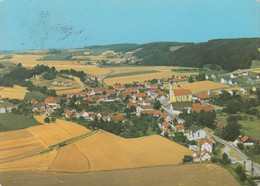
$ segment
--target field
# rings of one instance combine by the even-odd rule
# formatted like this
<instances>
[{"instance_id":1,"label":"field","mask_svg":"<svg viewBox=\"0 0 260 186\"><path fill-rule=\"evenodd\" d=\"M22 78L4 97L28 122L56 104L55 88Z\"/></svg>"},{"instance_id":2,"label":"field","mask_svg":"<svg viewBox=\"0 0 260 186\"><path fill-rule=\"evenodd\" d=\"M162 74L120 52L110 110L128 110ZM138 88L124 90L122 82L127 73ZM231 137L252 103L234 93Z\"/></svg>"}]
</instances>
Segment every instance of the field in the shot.
<instances>
[{"instance_id":1,"label":"field","mask_svg":"<svg viewBox=\"0 0 260 186\"><path fill-rule=\"evenodd\" d=\"M147 80L158 79L167 78L171 78L173 75L178 76L187 76L197 74L196 72L188 73L183 73L173 72L172 69L174 67L162 66L151 67L147 66L136 66L134 67L112 67L108 68L111 69L111 74L108 75L111 76L117 76L117 74L123 74L129 73L129 75L128 76L124 76L111 78L107 78L104 80L105 84L110 85L112 85L118 83L124 84L127 83L131 83L134 81L143 82ZM144 74L145 71L151 72L154 71L159 71L152 73ZM140 72L142 72L143 73L138 75L139 71ZM135 73L137 74L137 75L131 75Z\"/></svg>"},{"instance_id":2,"label":"field","mask_svg":"<svg viewBox=\"0 0 260 186\"><path fill-rule=\"evenodd\" d=\"M128 72L115 74L106 76L106 78L113 78L117 77L130 76L138 75L143 74L156 73L160 71L151 70L149 71L142 71Z\"/></svg>"},{"instance_id":3,"label":"field","mask_svg":"<svg viewBox=\"0 0 260 186\"><path fill-rule=\"evenodd\" d=\"M251 69L260 68L260 61L254 60L252 62L251 68L250 66Z\"/></svg>"},{"instance_id":4,"label":"field","mask_svg":"<svg viewBox=\"0 0 260 186\"><path fill-rule=\"evenodd\" d=\"M246 135L247 135L252 138L256 140L260 140L260 135L259 137L260 129L259 120L254 116L247 115L248 117L248 119L244 120L239 120L238 123L242 125L241 132L242 132ZM217 120L223 122L223 123L227 123L226 119L227 117L227 115L226 114L222 114L221 117L218 113L217 118ZM242 114L243 117L246 114ZM249 118L252 117L252 120Z\"/></svg>"},{"instance_id":5,"label":"field","mask_svg":"<svg viewBox=\"0 0 260 186\"><path fill-rule=\"evenodd\" d=\"M176 89L180 88L189 89L191 90L192 94L197 94L195 93L203 92L209 90L213 90L225 88L230 87L227 85L210 81L197 81L199 82L189 83L185 83L179 84L180 86L179 88L177 84L174 84L173 88ZM166 85L165 88L169 89L169 85Z\"/></svg>"},{"instance_id":6,"label":"field","mask_svg":"<svg viewBox=\"0 0 260 186\"><path fill-rule=\"evenodd\" d=\"M15 130L21 129L37 125L40 125L40 123L35 120L36 119L26 117L21 115L18 115L10 113L1 113L0 116L0 132Z\"/></svg>"},{"instance_id":7,"label":"field","mask_svg":"<svg viewBox=\"0 0 260 186\"><path fill-rule=\"evenodd\" d=\"M56 158L49 158L49 157L51 152L43 153L49 155L43 156L37 155L3 163L1 165L0 171L11 170L36 170L43 169L42 165L36 168L35 167L36 156L42 157L47 157L48 160L52 159L52 162L48 162L48 170L66 172L83 172L107 170L125 169L130 168L155 166L160 165L175 165L181 163L184 155L191 155L194 153L189 149L162 137L157 135L132 139L126 139L109 133L99 129L99 132L93 135L69 145L59 148ZM1 141L5 144L5 148L9 148L4 154L14 154L13 149L8 147L17 145L17 148L21 148L21 146L25 146L28 142L40 144L45 147L53 145L65 140L86 132L79 125L64 121L58 120L57 124L46 124L39 126L31 127L22 131L26 136L19 134L19 131L16 131L16 135L11 135L7 132L1 135L5 134ZM28 154L31 150L26 149L24 154ZM39 121L43 120L43 117L38 117ZM17 162L17 166L12 168L15 163L13 162ZM28 136L33 139L27 140ZM12 158L12 156L7 156L6 158ZM30 158L34 159L31 162ZM8 136L15 136L12 138ZM27 165L25 160L25 159L27 159Z\"/></svg>"},{"instance_id":8,"label":"field","mask_svg":"<svg viewBox=\"0 0 260 186\"><path fill-rule=\"evenodd\" d=\"M26 87L22 87L17 85L12 86L14 87L0 87L0 98L18 99L24 99L25 96L27 92L28 92L30 91L26 90Z\"/></svg>"},{"instance_id":9,"label":"field","mask_svg":"<svg viewBox=\"0 0 260 186\"><path fill-rule=\"evenodd\" d=\"M75 61L37 61L37 59L40 59L44 57L43 55L14 55L12 59L9 60L9 61L17 64L18 63L23 63L21 64L25 67L32 68L38 64L42 65L40 64L46 65L50 67L55 66L55 67L57 70L68 69L73 69L79 71L83 71L88 74L93 75L101 75L99 76L105 75L111 72L111 70L110 69L102 68L97 67L93 65L81 65L79 62Z\"/></svg>"},{"instance_id":10,"label":"field","mask_svg":"<svg viewBox=\"0 0 260 186\"><path fill-rule=\"evenodd\" d=\"M49 89L53 89L56 90L56 94L59 95L76 92L79 92L83 90L84 88L84 86L81 81L78 77L70 76L71 79L66 78L57 76L59 77L52 80L46 80L42 78L36 79L33 78L31 79L33 84L39 86L45 86ZM63 85L59 86L58 85L54 85L52 84L53 82L66 83L71 83L71 85L66 85L68 86Z\"/></svg>"},{"instance_id":11,"label":"field","mask_svg":"<svg viewBox=\"0 0 260 186\"><path fill-rule=\"evenodd\" d=\"M4 132L0 133L0 162L9 161L5 163L2 163L0 167L0 171L12 169L13 165L15 170L29 170L30 168L34 170L42 169L41 165L45 167L45 164L40 164L36 167L38 161L36 157L40 157L41 160L50 164L54 159L54 157L50 163L49 158L55 153L50 152L39 155L28 157L26 157L32 153L35 153L41 150L43 150L52 145L54 145L77 136L78 136L86 133L90 131L84 127L74 123L57 119L56 123L45 124L31 127L24 129L14 131ZM44 118L43 116L39 116L35 118L41 123L43 123ZM45 157L48 160L44 160ZM14 162L18 162L17 164Z\"/></svg>"},{"instance_id":12,"label":"field","mask_svg":"<svg viewBox=\"0 0 260 186\"><path fill-rule=\"evenodd\" d=\"M41 92L35 91L31 91L33 92L27 92L24 99L27 100L35 99L41 102L42 101L48 97L50 97L43 94Z\"/></svg>"},{"instance_id":13,"label":"field","mask_svg":"<svg viewBox=\"0 0 260 186\"><path fill-rule=\"evenodd\" d=\"M107 171L91 173L70 173L36 172L3 172L0 176L1 183L5 186L18 185L35 185L39 186L52 185L75 185L79 186L84 185L90 185L101 186L105 185L109 186L116 185L123 185L127 186L134 185L176 185L191 186L189 185L198 186L204 185L217 186L238 186L240 185L231 175L228 171L218 166L211 164L190 164L186 165L177 165L154 167L143 168L124 170Z\"/></svg>"},{"instance_id":14,"label":"field","mask_svg":"<svg viewBox=\"0 0 260 186\"><path fill-rule=\"evenodd\" d=\"M59 152L60 156L56 158L54 162L50 168L50 170L58 170L64 172L72 172L73 164L80 165L78 160L82 160L80 163L86 165L76 170L74 167L73 172L83 172L92 171L109 170L130 168L150 166L161 165L173 164L177 164L181 162L184 155L191 155L192 151L184 147L159 136L150 136L141 138L131 139L125 139L114 135L104 131L100 130L98 133L82 140L78 141L74 143L75 147L62 147ZM61 153L67 151L72 148L75 149L74 156L73 160L69 161L63 161L60 159L67 159L66 154L62 155ZM157 158L159 157L165 157L163 158Z\"/></svg>"}]
</instances>

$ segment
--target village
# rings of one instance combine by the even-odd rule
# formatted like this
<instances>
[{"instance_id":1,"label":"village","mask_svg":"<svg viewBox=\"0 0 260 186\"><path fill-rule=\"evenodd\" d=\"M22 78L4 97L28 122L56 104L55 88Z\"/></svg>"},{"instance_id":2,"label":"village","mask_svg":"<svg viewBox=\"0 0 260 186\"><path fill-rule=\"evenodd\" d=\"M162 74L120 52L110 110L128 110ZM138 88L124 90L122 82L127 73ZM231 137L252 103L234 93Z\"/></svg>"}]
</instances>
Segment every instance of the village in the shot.
<instances>
[{"instance_id":1,"label":"village","mask_svg":"<svg viewBox=\"0 0 260 186\"><path fill-rule=\"evenodd\" d=\"M207 161L216 158L217 154L215 150L219 143L214 136L214 131L220 131L228 125L216 120L216 116L213 118L214 122L210 128L194 123L188 123L183 116L183 111L187 114L198 113L211 113L215 116L217 112L222 112L223 107L213 105L210 101L225 92L231 95L239 94L244 95L248 95L250 91L246 88L242 88L235 92L231 91L214 91L216 92L206 91L201 93L193 94L190 89L181 88L182 82L186 82L189 78L185 77L176 77L172 79L168 79L170 90L165 89L165 83L160 83L166 80L161 80L153 81L153 85L150 80L143 83L136 82L132 84L117 84L107 87L103 86L92 88L79 92L64 94L61 96L45 98L44 102L40 102L35 99L28 100L26 108L34 115L42 115L46 116L45 123L55 122L56 118L62 118L76 122L88 126L94 125L98 122L106 123L111 122L123 125L126 121L134 122L129 118L138 117L141 121L143 117L148 116L155 119L155 126L151 134L159 134L188 147L190 149L194 151L192 161L196 162ZM22 109L19 103L15 104L3 99L0 103L0 113L6 113L11 112L16 113ZM260 142L246 136L239 135L234 141L233 145L235 149L240 144L246 146L251 146ZM250 161L244 161L243 164L246 163L247 171L251 171ZM108 106L112 104L120 109L110 109ZM148 135L147 131L149 127L145 127L147 128L140 136ZM239 161L229 155L233 163ZM174 83L178 85L178 89L173 88ZM256 91L256 86L251 91ZM178 140L183 137L185 140ZM104 109L104 105L109 108ZM242 75L245 76L244 72Z\"/></svg>"}]
</instances>

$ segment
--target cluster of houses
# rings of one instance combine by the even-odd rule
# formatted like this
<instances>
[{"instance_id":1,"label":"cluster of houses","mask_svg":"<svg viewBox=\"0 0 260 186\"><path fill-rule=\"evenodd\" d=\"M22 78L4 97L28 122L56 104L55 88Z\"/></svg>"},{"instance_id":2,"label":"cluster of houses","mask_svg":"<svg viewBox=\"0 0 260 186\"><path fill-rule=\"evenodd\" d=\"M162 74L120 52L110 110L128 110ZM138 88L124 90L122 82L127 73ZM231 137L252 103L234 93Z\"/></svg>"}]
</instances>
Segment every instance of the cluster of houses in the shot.
<instances>
[{"instance_id":1,"label":"cluster of houses","mask_svg":"<svg viewBox=\"0 0 260 186\"><path fill-rule=\"evenodd\" d=\"M193 161L196 162L205 161L210 160L212 156L213 146L216 142L216 140L214 137L210 137L208 138L206 134L206 131L199 127L195 125L192 125L188 130L188 131L186 134L187 137L190 141L194 140L198 142L199 143L199 147L198 145L190 145L189 148L194 151L193 157Z\"/></svg>"},{"instance_id":2,"label":"cluster of houses","mask_svg":"<svg viewBox=\"0 0 260 186\"><path fill-rule=\"evenodd\" d=\"M231 73L229 76L229 78L221 78L220 83L225 84L232 85L236 85L238 84L237 81L234 80L240 76L245 77L249 76L249 72L247 71L245 71L240 74L236 73ZM255 77L251 77L253 76L247 78L247 83L254 83L256 81L260 81L260 74L257 74Z\"/></svg>"},{"instance_id":3,"label":"cluster of houses","mask_svg":"<svg viewBox=\"0 0 260 186\"><path fill-rule=\"evenodd\" d=\"M70 82L63 82L57 81L53 81L51 84L55 86L70 86L73 84Z\"/></svg>"},{"instance_id":4,"label":"cluster of houses","mask_svg":"<svg viewBox=\"0 0 260 186\"><path fill-rule=\"evenodd\" d=\"M142 114L148 114L159 117L162 111L154 109L154 103L156 99L160 101L168 99L168 96L166 92L162 91L164 87L159 84L154 85L147 81L142 88L141 86L135 87L126 87L123 85L114 85L113 89L109 89L106 87L99 87L93 88L87 91L79 92L75 93L67 94L67 102L74 97L82 97L74 104L83 105L99 105L103 102L107 102L120 101L124 100L128 97L128 102L125 106L130 109L132 106L132 113L133 113L139 116ZM85 119L94 120L96 116L99 120L101 118L106 121L110 121L125 122L124 114L116 116L110 116L110 114L105 112L95 113L95 115L93 111L83 111L79 113L74 109L69 110L65 110L63 114L66 118L76 117L77 118L83 117ZM56 109L60 107L60 97L50 97L45 99L43 103L39 103L35 100L30 101L33 103L32 110L34 113L38 113L47 116L54 112Z\"/></svg>"},{"instance_id":5,"label":"cluster of houses","mask_svg":"<svg viewBox=\"0 0 260 186\"><path fill-rule=\"evenodd\" d=\"M11 112L13 108L17 109L18 108L18 104L14 104L8 101L4 101L0 100L0 113L6 113Z\"/></svg>"}]
</instances>

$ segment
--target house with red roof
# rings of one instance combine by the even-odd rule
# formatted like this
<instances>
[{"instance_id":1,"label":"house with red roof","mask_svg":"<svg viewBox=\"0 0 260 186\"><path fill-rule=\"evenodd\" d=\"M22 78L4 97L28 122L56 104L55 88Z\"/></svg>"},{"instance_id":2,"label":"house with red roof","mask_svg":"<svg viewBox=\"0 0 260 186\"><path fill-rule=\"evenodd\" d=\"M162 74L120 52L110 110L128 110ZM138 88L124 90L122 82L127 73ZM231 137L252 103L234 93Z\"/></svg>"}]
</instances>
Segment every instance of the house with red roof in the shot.
<instances>
[{"instance_id":1,"label":"house with red roof","mask_svg":"<svg viewBox=\"0 0 260 186\"><path fill-rule=\"evenodd\" d=\"M147 111L142 111L141 114L145 114L152 115L156 117L159 117L161 113L161 111L157 110L145 110Z\"/></svg>"},{"instance_id":2,"label":"house with red roof","mask_svg":"<svg viewBox=\"0 0 260 186\"><path fill-rule=\"evenodd\" d=\"M92 88L92 92L91 93L92 95L97 94L102 94L103 92L103 91L107 90L107 87L95 87L97 88Z\"/></svg>"},{"instance_id":3,"label":"house with red roof","mask_svg":"<svg viewBox=\"0 0 260 186\"><path fill-rule=\"evenodd\" d=\"M242 138L241 139L242 142L244 146L250 146L254 145L254 143L247 135Z\"/></svg>"},{"instance_id":4,"label":"house with red roof","mask_svg":"<svg viewBox=\"0 0 260 186\"><path fill-rule=\"evenodd\" d=\"M105 91L107 96L111 95L116 94L116 90L112 89L108 89L106 90Z\"/></svg>"},{"instance_id":5,"label":"house with red roof","mask_svg":"<svg viewBox=\"0 0 260 186\"><path fill-rule=\"evenodd\" d=\"M93 121L94 120L94 116L95 116L93 112L88 112L84 110L81 112L80 111L80 116L84 118L85 119L89 119Z\"/></svg>"},{"instance_id":6,"label":"house with red roof","mask_svg":"<svg viewBox=\"0 0 260 186\"><path fill-rule=\"evenodd\" d=\"M176 130L179 132L183 132L184 134L184 128L183 124L179 124L175 126Z\"/></svg>"},{"instance_id":7,"label":"house with red roof","mask_svg":"<svg viewBox=\"0 0 260 186\"><path fill-rule=\"evenodd\" d=\"M125 90L125 86L123 85L114 85L114 87L117 91L121 91Z\"/></svg>"},{"instance_id":8,"label":"house with red roof","mask_svg":"<svg viewBox=\"0 0 260 186\"><path fill-rule=\"evenodd\" d=\"M202 93L198 95L197 98L202 101L208 101L211 97L206 93Z\"/></svg>"},{"instance_id":9,"label":"house with red roof","mask_svg":"<svg viewBox=\"0 0 260 186\"><path fill-rule=\"evenodd\" d=\"M177 84L187 82L188 80L188 78L184 78L178 77L180 78L176 78L172 79L173 84Z\"/></svg>"},{"instance_id":10,"label":"house with red roof","mask_svg":"<svg viewBox=\"0 0 260 186\"><path fill-rule=\"evenodd\" d=\"M137 107L136 108L136 114L139 115L140 115L142 111L154 110L153 109L154 106L152 105L142 105Z\"/></svg>"},{"instance_id":11,"label":"house with red roof","mask_svg":"<svg viewBox=\"0 0 260 186\"><path fill-rule=\"evenodd\" d=\"M75 112L73 112L69 110L65 110L64 113L66 118L71 118L74 113Z\"/></svg>"},{"instance_id":12,"label":"house with red roof","mask_svg":"<svg viewBox=\"0 0 260 186\"><path fill-rule=\"evenodd\" d=\"M168 127L172 127L172 125L168 122L165 121L163 122L159 125L161 129L162 128L164 130L170 128Z\"/></svg>"},{"instance_id":13,"label":"house with red roof","mask_svg":"<svg viewBox=\"0 0 260 186\"><path fill-rule=\"evenodd\" d=\"M60 98L58 97L49 97L45 99L44 103L47 109L49 108L54 110L60 107Z\"/></svg>"},{"instance_id":14,"label":"house with red roof","mask_svg":"<svg viewBox=\"0 0 260 186\"><path fill-rule=\"evenodd\" d=\"M200 155L200 159L203 161L209 161L210 160L212 155L211 154L211 153L206 150L205 151L204 149Z\"/></svg>"},{"instance_id":15,"label":"house with red roof","mask_svg":"<svg viewBox=\"0 0 260 186\"><path fill-rule=\"evenodd\" d=\"M207 139L201 139L200 142L201 147L201 151L204 151L205 150L209 152L212 152L213 146L213 142L211 140Z\"/></svg>"},{"instance_id":16,"label":"house with red roof","mask_svg":"<svg viewBox=\"0 0 260 186\"><path fill-rule=\"evenodd\" d=\"M97 117L99 121L101 118L105 121L111 121L111 119L109 115L109 112L101 112L97 114Z\"/></svg>"},{"instance_id":17,"label":"house with red roof","mask_svg":"<svg viewBox=\"0 0 260 186\"><path fill-rule=\"evenodd\" d=\"M147 96L146 93L137 93L133 95L133 99L136 100L142 100L146 99Z\"/></svg>"},{"instance_id":18,"label":"house with red roof","mask_svg":"<svg viewBox=\"0 0 260 186\"><path fill-rule=\"evenodd\" d=\"M116 116L112 116L110 117L112 121L116 122L120 122L124 123L125 121L125 119L123 115L114 115Z\"/></svg>"},{"instance_id":19,"label":"house with red roof","mask_svg":"<svg viewBox=\"0 0 260 186\"><path fill-rule=\"evenodd\" d=\"M207 112L216 110L215 109L212 105L205 105L203 106L199 103L193 103L192 106L191 111L194 112L200 113L202 109L203 110Z\"/></svg>"}]
</instances>

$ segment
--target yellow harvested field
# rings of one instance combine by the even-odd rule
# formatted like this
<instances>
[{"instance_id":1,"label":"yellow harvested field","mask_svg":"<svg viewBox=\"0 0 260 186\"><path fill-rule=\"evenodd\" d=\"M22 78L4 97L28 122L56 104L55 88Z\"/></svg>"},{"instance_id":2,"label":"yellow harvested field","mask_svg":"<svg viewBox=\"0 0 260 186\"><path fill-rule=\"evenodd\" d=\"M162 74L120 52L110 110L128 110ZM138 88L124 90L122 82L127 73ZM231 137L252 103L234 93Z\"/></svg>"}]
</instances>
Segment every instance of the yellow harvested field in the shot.
<instances>
[{"instance_id":1,"label":"yellow harvested field","mask_svg":"<svg viewBox=\"0 0 260 186\"><path fill-rule=\"evenodd\" d=\"M157 135L133 139L126 139L101 130L99 132L89 137L75 143L75 144L83 154L87 157L90 167L87 171L95 171L106 170L121 169L138 167L153 166L158 165L177 164L181 163L182 159L184 155L192 155L193 151L173 142L162 137ZM162 157L164 158L157 158Z\"/></svg>"},{"instance_id":2,"label":"yellow harvested field","mask_svg":"<svg viewBox=\"0 0 260 186\"><path fill-rule=\"evenodd\" d=\"M179 86L178 88L178 84L174 84L173 88L176 89L181 89L179 88L186 89L190 89L192 93L193 94L194 94L205 91L210 90L220 89L229 87L229 86L225 84L217 83L210 81L197 81L199 82L189 83L185 83L179 84L180 88ZM169 85L165 85L166 90L167 89L169 89Z\"/></svg>"},{"instance_id":3,"label":"yellow harvested field","mask_svg":"<svg viewBox=\"0 0 260 186\"><path fill-rule=\"evenodd\" d=\"M61 148L58 153L54 161L51 165L49 169L51 171L70 172L84 172L88 170L90 166L87 159L86 158L78 148L73 144L72 144Z\"/></svg>"},{"instance_id":4,"label":"yellow harvested field","mask_svg":"<svg viewBox=\"0 0 260 186\"><path fill-rule=\"evenodd\" d=\"M0 133L0 161L7 160L12 157L13 157L17 156L21 154L25 154L39 150L44 149L45 147L43 143L36 137L26 129L21 129L23 130L20 130L5 132Z\"/></svg>"},{"instance_id":5,"label":"yellow harvested field","mask_svg":"<svg viewBox=\"0 0 260 186\"><path fill-rule=\"evenodd\" d=\"M133 83L133 81L143 82L147 80L155 79L170 78L174 75L177 76L188 76L198 74L196 73L180 73L171 71L172 68L173 70L173 67L163 66L149 67L144 66L140 67L115 67L109 68L112 72L111 74L127 73L129 72L148 71L155 70L159 72L144 74L136 75L124 76L112 78L108 78L104 80L105 84L108 85L112 85L118 83L122 84L129 83Z\"/></svg>"},{"instance_id":6,"label":"yellow harvested field","mask_svg":"<svg viewBox=\"0 0 260 186\"><path fill-rule=\"evenodd\" d=\"M18 99L24 99L25 96L27 92L30 92L25 88L27 87L23 87L16 85L12 86L14 87L0 87L0 98Z\"/></svg>"},{"instance_id":7,"label":"yellow harvested field","mask_svg":"<svg viewBox=\"0 0 260 186\"><path fill-rule=\"evenodd\" d=\"M259 73L260 73L260 70L255 70L252 72Z\"/></svg>"},{"instance_id":8,"label":"yellow harvested field","mask_svg":"<svg viewBox=\"0 0 260 186\"><path fill-rule=\"evenodd\" d=\"M101 130L99 132L84 139L63 147L59 149L57 156L56 155L56 151L49 153L45 153L41 155L37 155L17 160L7 162L0 164L0 171L13 170L44 170L48 169L52 171L71 172L84 172L106 170L124 169L131 168L156 166L157 165L175 165L181 163L184 155L192 155L193 151L169 140L157 135L150 136L132 139L126 139ZM33 132L41 140L50 145L52 144L48 138L54 138L54 132L56 132L56 142L60 141L60 136L66 137L63 132L51 127L49 131L38 127L39 131ZM80 131L75 130L70 130L69 127L63 124L63 128L70 131L72 135ZM43 127L52 126L52 124L47 124ZM47 133L47 135L43 135L42 133ZM31 127L29 131L33 128L37 127Z\"/></svg>"},{"instance_id":9,"label":"yellow harvested field","mask_svg":"<svg viewBox=\"0 0 260 186\"><path fill-rule=\"evenodd\" d=\"M63 78L62 77L58 77L52 80L46 80L42 78L37 79L33 78L30 80L32 81L34 85L41 86L45 86L49 88L47 89L52 89L56 90L56 94L59 95L82 91L84 89L84 85L83 84L80 80L80 78L73 76L69 76L69 77L74 79L75 80ZM59 86L58 87L57 83L62 83L64 84ZM70 85L67 85L67 87L64 83L70 83ZM56 82L56 83L54 86L53 83Z\"/></svg>"},{"instance_id":10,"label":"yellow harvested field","mask_svg":"<svg viewBox=\"0 0 260 186\"><path fill-rule=\"evenodd\" d=\"M149 186L160 185L195 186L240 186L239 182L225 169L213 164L209 164L203 163L199 164L194 164L177 165L153 167L135 169L121 170L86 173L60 173L48 171L48 172L30 171L8 172L2 172L0 177L2 185L13 185L13 183L19 183L19 185L92 185L104 185L108 186L117 185L145 185Z\"/></svg>"},{"instance_id":11,"label":"yellow harvested field","mask_svg":"<svg viewBox=\"0 0 260 186\"><path fill-rule=\"evenodd\" d=\"M54 160L57 154L57 151L53 151L46 153L24 158L0 164L0 172L9 171L24 171L28 170L29 171L33 170L36 171L36 170L43 171L47 170L50 166L51 164Z\"/></svg>"},{"instance_id":12,"label":"yellow harvested field","mask_svg":"<svg viewBox=\"0 0 260 186\"><path fill-rule=\"evenodd\" d=\"M81 65L77 62L75 61L37 61L37 59L40 59L44 57L44 55L14 55L12 59L8 60L11 62L16 63L23 63L21 64L25 67L32 68L38 64L41 65L41 64L46 65L50 67L55 66L55 67L57 70L68 69L73 69L79 71L83 71L88 74L99 76L105 75L110 73L111 71L110 69L106 68L100 68L93 65Z\"/></svg>"},{"instance_id":13,"label":"yellow harvested field","mask_svg":"<svg viewBox=\"0 0 260 186\"><path fill-rule=\"evenodd\" d=\"M70 122L57 119L55 123L46 124L37 126L31 127L26 130L28 130L36 136L45 144L49 146L59 143L66 140L83 134L87 132L89 132L89 130L84 127L79 125L75 123ZM44 123L43 121L45 117L43 116L39 116L35 117L38 122Z\"/></svg>"}]
</instances>

